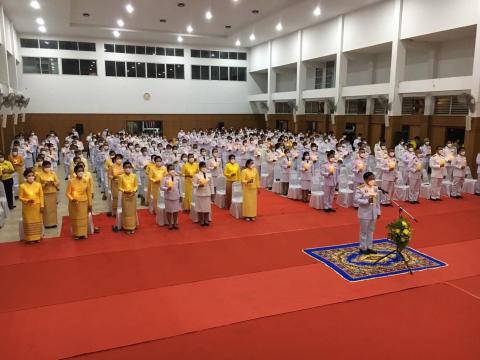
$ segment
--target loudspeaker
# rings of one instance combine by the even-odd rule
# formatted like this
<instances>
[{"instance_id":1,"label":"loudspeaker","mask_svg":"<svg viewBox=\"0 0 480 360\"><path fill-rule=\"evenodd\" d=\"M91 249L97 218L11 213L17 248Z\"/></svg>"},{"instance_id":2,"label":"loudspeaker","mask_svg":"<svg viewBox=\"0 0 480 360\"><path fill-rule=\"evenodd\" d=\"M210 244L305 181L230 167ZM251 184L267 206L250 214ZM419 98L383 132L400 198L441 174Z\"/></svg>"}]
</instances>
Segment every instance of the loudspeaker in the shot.
<instances>
[{"instance_id":1,"label":"loudspeaker","mask_svg":"<svg viewBox=\"0 0 480 360\"><path fill-rule=\"evenodd\" d=\"M84 131L84 127L83 124L80 123L75 125L75 129L78 133L80 137L82 136Z\"/></svg>"}]
</instances>

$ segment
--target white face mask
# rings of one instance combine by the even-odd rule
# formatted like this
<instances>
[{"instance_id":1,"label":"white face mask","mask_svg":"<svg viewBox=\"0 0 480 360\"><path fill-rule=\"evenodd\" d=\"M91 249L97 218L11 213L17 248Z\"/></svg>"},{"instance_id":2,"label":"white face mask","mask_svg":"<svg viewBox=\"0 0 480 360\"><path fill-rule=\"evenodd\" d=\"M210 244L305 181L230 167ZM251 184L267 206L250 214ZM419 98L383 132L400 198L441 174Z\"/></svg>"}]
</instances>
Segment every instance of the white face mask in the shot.
<instances>
[{"instance_id":1,"label":"white face mask","mask_svg":"<svg viewBox=\"0 0 480 360\"><path fill-rule=\"evenodd\" d=\"M462 151L460 154L461 156L465 156L466 153Z\"/></svg>"},{"instance_id":2,"label":"white face mask","mask_svg":"<svg viewBox=\"0 0 480 360\"><path fill-rule=\"evenodd\" d=\"M394 157L395 153L394 155L394 152L390 152L389 155L390 157Z\"/></svg>"},{"instance_id":3,"label":"white face mask","mask_svg":"<svg viewBox=\"0 0 480 360\"><path fill-rule=\"evenodd\" d=\"M126 174L131 174L132 172L132 168L125 168L124 170Z\"/></svg>"},{"instance_id":4,"label":"white face mask","mask_svg":"<svg viewBox=\"0 0 480 360\"><path fill-rule=\"evenodd\" d=\"M370 186L374 186L375 184L375 180L370 180L366 183Z\"/></svg>"},{"instance_id":5,"label":"white face mask","mask_svg":"<svg viewBox=\"0 0 480 360\"><path fill-rule=\"evenodd\" d=\"M451 148L452 146L452 144L447 144L447 147Z\"/></svg>"},{"instance_id":6,"label":"white face mask","mask_svg":"<svg viewBox=\"0 0 480 360\"><path fill-rule=\"evenodd\" d=\"M335 161L335 159L336 158L333 157L329 158L329 162L332 163L336 162Z\"/></svg>"},{"instance_id":7,"label":"white face mask","mask_svg":"<svg viewBox=\"0 0 480 360\"><path fill-rule=\"evenodd\" d=\"M77 177L79 178L83 178L84 174L84 172L82 171L78 172L77 173Z\"/></svg>"},{"instance_id":8,"label":"white face mask","mask_svg":"<svg viewBox=\"0 0 480 360\"><path fill-rule=\"evenodd\" d=\"M51 169L50 167L46 167L45 169L44 167L44 171L48 173L49 171L50 173Z\"/></svg>"},{"instance_id":9,"label":"white face mask","mask_svg":"<svg viewBox=\"0 0 480 360\"><path fill-rule=\"evenodd\" d=\"M365 153L363 153L361 154L360 155L361 158L366 158L367 156L367 154Z\"/></svg>"},{"instance_id":10,"label":"white face mask","mask_svg":"<svg viewBox=\"0 0 480 360\"><path fill-rule=\"evenodd\" d=\"M413 148L409 148L408 151L410 152L414 152L414 149Z\"/></svg>"}]
</instances>

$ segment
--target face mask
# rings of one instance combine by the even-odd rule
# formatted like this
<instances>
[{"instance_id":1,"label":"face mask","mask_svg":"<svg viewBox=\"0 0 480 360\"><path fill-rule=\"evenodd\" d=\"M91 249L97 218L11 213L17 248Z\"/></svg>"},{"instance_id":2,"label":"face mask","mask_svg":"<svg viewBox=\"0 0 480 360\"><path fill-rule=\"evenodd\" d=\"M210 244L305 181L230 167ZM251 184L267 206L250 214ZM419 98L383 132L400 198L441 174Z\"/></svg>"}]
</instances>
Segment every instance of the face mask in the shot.
<instances>
[{"instance_id":1,"label":"face mask","mask_svg":"<svg viewBox=\"0 0 480 360\"><path fill-rule=\"evenodd\" d=\"M124 170L126 174L130 174L132 172L132 168L125 168Z\"/></svg>"},{"instance_id":2,"label":"face mask","mask_svg":"<svg viewBox=\"0 0 480 360\"><path fill-rule=\"evenodd\" d=\"M189 163L193 163L194 162L194 158L189 158L188 161Z\"/></svg>"},{"instance_id":3,"label":"face mask","mask_svg":"<svg viewBox=\"0 0 480 360\"><path fill-rule=\"evenodd\" d=\"M31 175L29 175L28 177L27 175L27 180L29 183L33 183L35 179L35 177Z\"/></svg>"},{"instance_id":4,"label":"face mask","mask_svg":"<svg viewBox=\"0 0 480 360\"><path fill-rule=\"evenodd\" d=\"M394 155L394 152L390 152L389 155L390 157L394 157L395 153Z\"/></svg>"},{"instance_id":5,"label":"face mask","mask_svg":"<svg viewBox=\"0 0 480 360\"><path fill-rule=\"evenodd\" d=\"M452 144L447 144L447 147L451 148L452 146Z\"/></svg>"},{"instance_id":6,"label":"face mask","mask_svg":"<svg viewBox=\"0 0 480 360\"><path fill-rule=\"evenodd\" d=\"M361 154L360 155L361 158L366 158L367 156L367 154L365 153L363 153Z\"/></svg>"},{"instance_id":7,"label":"face mask","mask_svg":"<svg viewBox=\"0 0 480 360\"><path fill-rule=\"evenodd\" d=\"M414 152L414 149L413 148L409 148L408 151L410 152Z\"/></svg>"},{"instance_id":8,"label":"face mask","mask_svg":"<svg viewBox=\"0 0 480 360\"><path fill-rule=\"evenodd\" d=\"M201 155L204 156L206 155L206 152L201 152Z\"/></svg>"},{"instance_id":9,"label":"face mask","mask_svg":"<svg viewBox=\"0 0 480 360\"><path fill-rule=\"evenodd\" d=\"M161 167L162 163L163 162L156 162L156 166L159 167Z\"/></svg>"},{"instance_id":10,"label":"face mask","mask_svg":"<svg viewBox=\"0 0 480 360\"><path fill-rule=\"evenodd\" d=\"M140 148L135 148L135 151L138 152L140 151Z\"/></svg>"},{"instance_id":11,"label":"face mask","mask_svg":"<svg viewBox=\"0 0 480 360\"><path fill-rule=\"evenodd\" d=\"M428 145L431 143L427 142L424 144L428 146Z\"/></svg>"},{"instance_id":12,"label":"face mask","mask_svg":"<svg viewBox=\"0 0 480 360\"><path fill-rule=\"evenodd\" d=\"M79 178L83 178L84 174L84 172L77 172L77 177Z\"/></svg>"},{"instance_id":13,"label":"face mask","mask_svg":"<svg viewBox=\"0 0 480 360\"><path fill-rule=\"evenodd\" d=\"M306 156L305 158L306 160L310 160L310 156Z\"/></svg>"},{"instance_id":14,"label":"face mask","mask_svg":"<svg viewBox=\"0 0 480 360\"><path fill-rule=\"evenodd\" d=\"M235 159L232 159L231 158L230 163L234 164L235 163Z\"/></svg>"},{"instance_id":15,"label":"face mask","mask_svg":"<svg viewBox=\"0 0 480 360\"><path fill-rule=\"evenodd\" d=\"M116 162L116 164L120 165L122 162L122 160L121 159L117 159Z\"/></svg>"},{"instance_id":16,"label":"face mask","mask_svg":"<svg viewBox=\"0 0 480 360\"><path fill-rule=\"evenodd\" d=\"M375 180L368 180L367 184L370 186L374 186L375 184Z\"/></svg>"},{"instance_id":17,"label":"face mask","mask_svg":"<svg viewBox=\"0 0 480 360\"><path fill-rule=\"evenodd\" d=\"M205 167L203 168L201 168L200 171L205 173L207 170Z\"/></svg>"},{"instance_id":18,"label":"face mask","mask_svg":"<svg viewBox=\"0 0 480 360\"><path fill-rule=\"evenodd\" d=\"M336 160L334 159L336 158L332 157L330 159L329 157L329 162L332 163Z\"/></svg>"},{"instance_id":19,"label":"face mask","mask_svg":"<svg viewBox=\"0 0 480 360\"><path fill-rule=\"evenodd\" d=\"M384 150L387 148L384 146L382 146L381 149Z\"/></svg>"},{"instance_id":20,"label":"face mask","mask_svg":"<svg viewBox=\"0 0 480 360\"><path fill-rule=\"evenodd\" d=\"M439 150L438 153L439 155L443 156L444 153L443 150Z\"/></svg>"},{"instance_id":21,"label":"face mask","mask_svg":"<svg viewBox=\"0 0 480 360\"><path fill-rule=\"evenodd\" d=\"M460 154L461 156L465 156L466 153L465 152L461 152Z\"/></svg>"},{"instance_id":22,"label":"face mask","mask_svg":"<svg viewBox=\"0 0 480 360\"><path fill-rule=\"evenodd\" d=\"M50 167L46 167L45 169L44 167L44 171L48 173L49 171L50 173L51 169Z\"/></svg>"}]
</instances>

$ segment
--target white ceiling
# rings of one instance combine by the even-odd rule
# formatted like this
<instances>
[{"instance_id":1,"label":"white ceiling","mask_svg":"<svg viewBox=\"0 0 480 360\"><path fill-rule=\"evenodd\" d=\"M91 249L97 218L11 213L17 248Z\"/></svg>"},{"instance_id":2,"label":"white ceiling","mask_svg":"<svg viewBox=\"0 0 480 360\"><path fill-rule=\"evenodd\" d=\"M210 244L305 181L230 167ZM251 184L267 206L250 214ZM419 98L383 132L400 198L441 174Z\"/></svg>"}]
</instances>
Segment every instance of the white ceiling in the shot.
<instances>
[{"instance_id":1,"label":"white ceiling","mask_svg":"<svg viewBox=\"0 0 480 360\"><path fill-rule=\"evenodd\" d=\"M121 40L129 41L133 40L157 43L175 43L178 35L183 35L184 43L190 45L233 46L236 40L240 40L243 47L249 47L305 27L383 0L207 0L130 0L135 9L131 15L125 11L125 5L129 0L39 0L42 9L36 10L29 6L30 0L0 0L8 17L12 20L15 27L20 34L34 34L39 33L34 19L41 17L46 21L47 35L68 37L113 38L112 30L121 29ZM318 4L322 10L322 15L316 18L312 12ZM117 28L116 21L119 17L126 23L123 29ZM205 20L205 13L209 8L213 14L212 20ZM280 32L275 31L275 25L281 21L284 29ZM192 34L187 34L186 27L190 23L195 30ZM249 41L249 35L255 33L256 41ZM182 9L176 5L180 2L186 3ZM259 10L259 14L251 14L254 9ZM159 22L161 18L167 19L166 23ZM83 13L90 13L89 17L82 16ZM231 25L232 29L226 29L225 25Z\"/></svg>"}]
</instances>

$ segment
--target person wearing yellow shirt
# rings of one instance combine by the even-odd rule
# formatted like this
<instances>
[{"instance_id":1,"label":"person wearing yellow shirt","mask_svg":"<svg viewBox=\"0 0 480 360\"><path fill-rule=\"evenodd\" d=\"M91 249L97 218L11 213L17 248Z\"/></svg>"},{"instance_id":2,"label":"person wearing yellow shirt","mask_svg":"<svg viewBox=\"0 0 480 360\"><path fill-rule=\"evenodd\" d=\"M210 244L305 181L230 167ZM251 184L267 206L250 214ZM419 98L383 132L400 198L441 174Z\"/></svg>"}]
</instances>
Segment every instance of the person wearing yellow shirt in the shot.
<instances>
[{"instance_id":1,"label":"person wearing yellow shirt","mask_svg":"<svg viewBox=\"0 0 480 360\"><path fill-rule=\"evenodd\" d=\"M45 228L53 228L57 227L57 192L59 189L59 180L56 174L52 169L52 164L48 161L44 161L42 165L42 171L37 173L36 181L41 184L44 196L44 206L45 210L43 213L43 222Z\"/></svg>"},{"instance_id":2,"label":"person wearing yellow shirt","mask_svg":"<svg viewBox=\"0 0 480 360\"><path fill-rule=\"evenodd\" d=\"M12 164L15 170L16 175L16 179L18 186L22 184L24 181L24 175L23 175L25 168L25 161L23 156L19 154L18 149L19 148L14 147L8 159Z\"/></svg>"},{"instance_id":3,"label":"person wearing yellow shirt","mask_svg":"<svg viewBox=\"0 0 480 360\"><path fill-rule=\"evenodd\" d=\"M90 181L84 178L84 168L81 164L77 164L74 169L75 177L69 180L66 189L66 196L69 201L68 207L72 233L75 239L86 239L88 235L88 214L92 207L92 195L91 197L92 190Z\"/></svg>"},{"instance_id":4,"label":"person wearing yellow shirt","mask_svg":"<svg viewBox=\"0 0 480 360\"><path fill-rule=\"evenodd\" d=\"M149 173L152 168L155 167L155 159L156 155L152 155L151 158L151 162L145 166L145 170L146 178L148 179L147 184L146 197L144 202L147 207L149 205L151 190L151 183L149 177Z\"/></svg>"},{"instance_id":5,"label":"person wearing yellow shirt","mask_svg":"<svg viewBox=\"0 0 480 360\"><path fill-rule=\"evenodd\" d=\"M113 160L115 156L115 152L112 150L110 150L109 154L106 158L103 165L104 167L104 174L109 174L109 170L113 164ZM109 183L110 182L105 179L105 185L104 183L102 189L103 195L102 200L107 200L107 192L109 184Z\"/></svg>"},{"instance_id":6,"label":"person wearing yellow shirt","mask_svg":"<svg viewBox=\"0 0 480 360\"><path fill-rule=\"evenodd\" d=\"M129 234L134 234L137 227L137 207L136 196L138 188L138 182L137 175L133 171L133 165L128 161L126 161L123 166L124 170L124 174L120 175L119 180L119 192L121 193L122 215L122 228Z\"/></svg>"},{"instance_id":7,"label":"person wearing yellow shirt","mask_svg":"<svg viewBox=\"0 0 480 360\"><path fill-rule=\"evenodd\" d=\"M247 160L245 169L242 170L241 175L241 179L243 194L242 212L242 216L248 221L255 221L257 214L257 196L260 192L260 179L256 168L253 159Z\"/></svg>"},{"instance_id":8,"label":"person wearing yellow shirt","mask_svg":"<svg viewBox=\"0 0 480 360\"><path fill-rule=\"evenodd\" d=\"M8 205L10 210L15 209L13 194L13 188L14 182L13 177L15 170L13 164L9 161L5 159L5 155L0 152L0 168L1 180L4 186L6 196Z\"/></svg>"},{"instance_id":9,"label":"person wearing yellow shirt","mask_svg":"<svg viewBox=\"0 0 480 360\"><path fill-rule=\"evenodd\" d=\"M193 190L193 178L199 170L198 164L195 160L194 154L188 154L187 163L183 164L181 171L183 172L181 174L184 178L184 190L183 207L184 211L190 211L191 207L192 196Z\"/></svg>"},{"instance_id":10,"label":"person wearing yellow shirt","mask_svg":"<svg viewBox=\"0 0 480 360\"><path fill-rule=\"evenodd\" d=\"M35 181L35 174L32 169L27 169L23 174L26 181L20 185L19 192L19 199L22 203L23 240L25 240L28 244L37 243L42 239L43 228L42 223L42 213L44 210L44 198L41 184Z\"/></svg>"},{"instance_id":11,"label":"person wearing yellow shirt","mask_svg":"<svg viewBox=\"0 0 480 360\"><path fill-rule=\"evenodd\" d=\"M224 170L224 175L226 179L226 187L225 206L226 210L230 208L232 197L232 186L233 182L240 181L240 168L238 164L235 159L235 155L231 154L228 158L229 162L225 165Z\"/></svg>"},{"instance_id":12,"label":"person wearing yellow shirt","mask_svg":"<svg viewBox=\"0 0 480 360\"><path fill-rule=\"evenodd\" d=\"M118 192L119 176L124 173L123 166L123 156L120 154L116 154L115 156L113 165L109 169L108 176L110 181L110 185L112 200L112 211L111 215L116 217L117 213L118 199Z\"/></svg>"},{"instance_id":13,"label":"person wearing yellow shirt","mask_svg":"<svg viewBox=\"0 0 480 360\"><path fill-rule=\"evenodd\" d=\"M155 156L154 161L154 166L149 167L148 173L150 188L151 199L148 200L154 203L150 204L153 208L155 214L157 211L157 202L161 184L162 180L167 173L167 169L163 164L161 156Z\"/></svg>"},{"instance_id":14,"label":"person wearing yellow shirt","mask_svg":"<svg viewBox=\"0 0 480 360\"><path fill-rule=\"evenodd\" d=\"M34 163L33 170L35 174L36 179L37 178L39 173L42 171L42 165L45 158L43 154L39 154L36 159L36 162Z\"/></svg>"}]
</instances>

